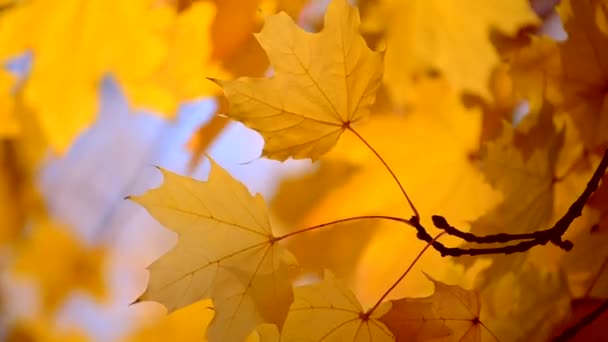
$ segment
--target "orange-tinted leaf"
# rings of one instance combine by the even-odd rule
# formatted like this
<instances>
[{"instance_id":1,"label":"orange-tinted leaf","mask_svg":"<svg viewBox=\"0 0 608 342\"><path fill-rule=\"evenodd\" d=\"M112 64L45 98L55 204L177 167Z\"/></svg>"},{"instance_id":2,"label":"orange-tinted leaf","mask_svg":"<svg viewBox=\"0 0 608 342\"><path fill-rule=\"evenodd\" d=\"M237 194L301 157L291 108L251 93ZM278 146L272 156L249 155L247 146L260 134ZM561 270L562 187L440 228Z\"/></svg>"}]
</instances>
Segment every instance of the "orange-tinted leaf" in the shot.
<instances>
[{"instance_id":1,"label":"orange-tinted leaf","mask_svg":"<svg viewBox=\"0 0 608 342\"><path fill-rule=\"evenodd\" d=\"M585 145L589 149L608 147L608 108L606 98L606 85L608 81L608 51L602 47L608 45L608 33L602 25L606 23L606 2L601 0L581 1L566 0L561 2L559 10L568 38L564 43L559 46L559 64L561 68L555 73L550 75L551 80L548 95L549 100L553 102L572 116Z\"/></svg>"},{"instance_id":2,"label":"orange-tinted leaf","mask_svg":"<svg viewBox=\"0 0 608 342\"><path fill-rule=\"evenodd\" d=\"M427 275L427 278L433 282L435 290L431 296L424 298L404 298L391 301L392 305L390 311L379 319L395 334L398 341L425 341L439 339L443 341L482 341L482 336L490 333L480 320L480 303L478 295L475 291L470 291L454 285L447 285L434 279Z\"/></svg>"}]
</instances>

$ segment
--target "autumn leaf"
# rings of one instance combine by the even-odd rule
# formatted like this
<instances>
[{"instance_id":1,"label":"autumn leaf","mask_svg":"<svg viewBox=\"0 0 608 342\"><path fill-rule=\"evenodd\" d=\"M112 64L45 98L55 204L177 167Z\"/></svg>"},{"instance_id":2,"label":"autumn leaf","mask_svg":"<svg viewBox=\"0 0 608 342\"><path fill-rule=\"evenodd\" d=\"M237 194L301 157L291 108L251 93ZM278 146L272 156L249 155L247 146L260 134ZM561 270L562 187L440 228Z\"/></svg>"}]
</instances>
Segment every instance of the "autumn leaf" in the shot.
<instances>
[{"instance_id":1,"label":"autumn leaf","mask_svg":"<svg viewBox=\"0 0 608 342\"><path fill-rule=\"evenodd\" d=\"M360 21L357 9L350 6L346 0L334 0L327 9L324 29L317 34L305 32L297 26L287 14L281 13L268 17L262 30L256 37L266 52L274 69L273 78L242 78L231 81L216 81L222 86L230 104L229 117L240 121L261 133L265 140L263 155L270 158L282 160L292 157L297 159L306 158L317 159L334 145L343 131L369 114L369 106L374 102L376 90L380 84L382 69L382 54L370 51L358 31ZM276 96L288 88L289 94Z\"/></svg>"},{"instance_id":2,"label":"autumn leaf","mask_svg":"<svg viewBox=\"0 0 608 342\"><path fill-rule=\"evenodd\" d=\"M438 0L416 0L412 1L386 1L383 19L386 26L386 38L387 50L385 79L393 96L400 103L414 75L437 69L458 93L466 92L488 99L490 94L488 87L492 70L498 65L500 58L491 40L491 35L497 33L508 36L513 36L524 26L538 24L538 20L527 0L504 0L488 2L481 0L472 0L450 3Z\"/></svg>"},{"instance_id":3,"label":"autumn leaf","mask_svg":"<svg viewBox=\"0 0 608 342\"><path fill-rule=\"evenodd\" d=\"M370 314L366 313L353 293L337 280L328 270L323 280L316 284L294 288L294 302L291 306L283 328L281 338L286 341L394 341L393 335L379 319L386 311L388 305L382 305L375 311Z\"/></svg>"},{"instance_id":4,"label":"autumn leaf","mask_svg":"<svg viewBox=\"0 0 608 342\"><path fill-rule=\"evenodd\" d=\"M548 76L550 81L547 93L548 99L560 109L566 111L573 118L585 146L590 149L603 148L608 146L608 109L605 98L608 79L608 54L605 49L599 48L608 44L608 32L605 25L606 21L606 1L593 0L589 1L561 1L559 8L559 13L569 38L563 43L559 44L558 69L550 70Z\"/></svg>"},{"instance_id":5,"label":"autumn leaf","mask_svg":"<svg viewBox=\"0 0 608 342\"><path fill-rule=\"evenodd\" d=\"M163 31L170 25L171 8L161 6L155 7L152 0L137 0L125 2L120 0L95 0L84 2L76 0L59 1L35 0L20 2L3 13L0 29L0 58L4 60L16 57L30 50L33 56L31 69L23 86L23 102L34 111L42 132L54 150L63 152L71 145L72 141L94 121L98 108L99 85L103 77L110 73L120 82L140 80L153 72L165 59L167 46ZM139 57L135 57L132 51L137 51Z\"/></svg>"},{"instance_id":6,"label":"autumn leaf","mask_svg":"<svg viewBox=\"0 0 608 342\"><path fill-rule=\"evenodd\" d=\"M526 100L530 108L530 112L535 113L539 112L543 107L545 100L549 75L556 75L560 73L561 67L558 52L558 44L553 40L545 36L537 36L531 35L529 44L521 48L514 51L509 58L509 73L513 82L513 90L516 94L519 100Z\"/></svg>"},{"instance_id":7,"label":"autumn leaf","mask_svg":"<svg viewBox=\"0 0 608 342\"><path fill-rule=\"evenodd\" d=\"M493 337L491 332L483 324L480 320L480 303L478 295L475 291L466 290L458 286L444 284L425 274L428 279L433 282L435 290L431 296L423 298L405 298L391 301L391 309L379 319L395 334L398 341L426 341L441 338L442 341L482 341L482 335Z\"/></svg>"},{"instance_id":8,"label":"autumn leaf","mask_svg":"<svg viewBox=\"0 0 608 342\"><path fill-rule=\"evenodd\" d=\"M59 307L71 292L75 290L83 291L97 298L103 299L106 295L106 291L104 279L104 271L106 254L105 250L99 247L88 247L71 235L65 228L49 221L36 226L31 235L18 248L18 257L14 260L13 271L16 277L34 280L38 284L43 308L52 312ZM44 267L41 267L41 260L44 260Z\"/></svg>"},{"instance_id":9,"label":"autumn leaf","mask_svg":"<svg viewBox=\"0 0 608 342\"><path fill-rule=\"evenodd\" d=\"M162 303L171 311L205 298L212 298L215 308L215 315L208 331L209 341L242 341L257 325L266 322L282 325L293 298L289 268L296 263L289 252L277 244L271 230L266 207L261 196L251 196L245 187L233 178L212 160L208 181L200 182L161 169L165 179L162 186L132 199L143 206L161 223L178 234L178 244L150 266L150 279L148 288L139 300L152 300Z\"/></svg>"},{"instance_id":10,"label":"autumn leaf","mask_svg":"<svg viewBox=\"0 0 608 342\"><path fill-rule=\"evenodd\" d=\"M529 263L521 267L511 270L505 270L493 286L491 291L486 290L480 291L483 320L484 324L490 328L500 341L546 341L549 335L556 325L569 314L571 297L563 273L547 272Z\"/></svg>"},{"instance_id":11,"label":"autumn leaf","mask_svg":"<svg viewBox=\"0 0 608 342\"><path fill-rule=\"evenodd\" d=\"M212 4L204 2L197 2L175 16L168 39L168 52L161 65L146 78L142 80L122 80L127 94L134 107L150 109L172 118L180 103L208 96L214 95L219 92L219 88L204 77L227 77L227 72L222 69L217 61L212 61L211 26L216 10Z\"/></svg>"},{"instance_id":12,"label":"autumn leaf","mask_svg":"<svg viewBox=\"0 0 608 342\"><path fill-rule=\"evenodd\" d=\"M541 113L531 114L516 128L507 123L503 123L503 133L493 141L486 143L481 161L484 166L484 174L489 183L503 194L502 202L471 223L471 233L482 236L499 233L526 233L546 228L550 224L553 217L555 194L554 184L557 174L558 156L563 145L564 131L558 131L553 122L553 113L544 109ZM488 282L498 281L505 271L519 268L525 260L525 254L520 253L509 255L498 254L490 256L493 262L492 266L484 270L478 285L482 289L489 285ZM456 262L470 266L475 262L475 258L456 258ZM478 247L470 243L464 243L465 247Z\"/></svg>"}]
</instances>

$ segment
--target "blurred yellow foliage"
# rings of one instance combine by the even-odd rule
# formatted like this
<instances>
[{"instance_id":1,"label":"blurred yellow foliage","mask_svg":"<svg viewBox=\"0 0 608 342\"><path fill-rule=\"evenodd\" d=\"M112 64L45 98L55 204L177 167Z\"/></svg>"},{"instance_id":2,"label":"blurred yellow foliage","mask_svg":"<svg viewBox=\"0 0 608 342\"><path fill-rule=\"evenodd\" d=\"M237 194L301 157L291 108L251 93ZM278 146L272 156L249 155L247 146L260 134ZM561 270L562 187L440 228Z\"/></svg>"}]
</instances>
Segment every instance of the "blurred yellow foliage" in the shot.
<instances>
[{"instance_id":1,"label":"blurred yellow foliage","mask_svg":"<svg viewBox=\"0 0 608 342\"><path fill-rule=\"evenodd\" d=\"M26 240L17 246L17 255L12 270L16 276L34 281L38 288L43 309L50 311L56 310L71 293L75 290L83 291L101 300L105 298L106 291L105 280L105 250L100 247L86 246L62 226L49 222L34 226L33 230Z\"/></svg>"}]
</instances>

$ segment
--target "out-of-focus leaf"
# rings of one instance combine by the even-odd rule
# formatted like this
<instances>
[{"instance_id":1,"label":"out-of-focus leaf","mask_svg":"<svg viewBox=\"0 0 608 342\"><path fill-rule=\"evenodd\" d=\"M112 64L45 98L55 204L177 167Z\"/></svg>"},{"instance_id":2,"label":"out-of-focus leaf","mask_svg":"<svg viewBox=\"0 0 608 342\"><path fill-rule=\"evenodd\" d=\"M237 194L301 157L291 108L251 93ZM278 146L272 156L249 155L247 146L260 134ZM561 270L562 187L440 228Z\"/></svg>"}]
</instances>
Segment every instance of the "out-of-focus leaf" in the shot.
<instances>
[{"instance_id":1,"label":"out-of-focus leaf","mask_svg":"<svg viewBox=\"0 0 608 342\"><path fill-rule=\"evenodd\" d=\"M99 85L103 77L109 73L123 84L140 81L158 68L167 56L166 32L171 22L172 8L155 5L153 0L120 1L94 0L85 2L78 0L53 1L45 0L34 0L18 3L2 15L0 30L0 59L4 60L18 56L28 51L32 53L33 60L31 70L23 87L23 99L25 104L34 111L41 130L52 148L61 152L65 151L76 137L94 121L98 106Z\"/></svg>"},{"instance_id":2,"label":"out-of-focus leaf","mask_svg":"<svg viewBox=\"0 0 608 342\"><path fill-rule=\"evenodd\" d=\"M99 247L92 247L86 246L63 227L50 222L37 225L30 236L24 240L17 250L17 256L13 266L13 271L16 276L36 281L44 309L53 311L60 305L72 291L80 290L96 298L103 299L106 295L106 289L104 277L105 250Z\"/></svg>"},{"instance_id":3,"label":"out-of-focus leaf","mask_svg":"<svg viewBox=\"0 0 608 342\"><path fill-rule=\"evenodd\" d=\"M387 50L385 79L395 100L401 103L405 94L409 91L412 77L430 70L438 70L458 93L467 92L488 99L490 94L488 87L492 71L499 63L499 55L491 41L491 34L498 33L513 37L523 26L538 24L539 22L527 0L505 0L489 2L481 0L470 0L449 4L442 1L416 0L410 1L386 1L386 7L383 18L386 23L386 38Z\"/></svg>"},{"instance_id":4,"label":"out-of-focus leaf","mask_svg":"<svg viewBox=\"0 0 608 342\"><path fill-rule=\"evenodd\" d=\"M395 334L398 341L428 341L438 339L442 341L471 341L496 340L492 334L482 324L480 320L480 305L478 294L474 291L464 289L458 286L445 284L435 280L427 275L428 279L434 283L434 292L431 296L423 298L404 298L391 301L391 309L379 319Z\"/></svg>"},{"instance_id":5,"label":"out-of-focus leaf","mask_svg":"<svg viewBox=\"0 0 608 342\"><path fill-rule=\"evenodd\" d=\"M605 86L608 80L608 52L600 47L608 45L608 33L605 29L606 15L606 2L601 0L583 1L568 1L560 2L559 12L568 36L567 40L559 45L558 68L548 76L550 80L547 96L558 108L563 110L572 116L585 146L589 149L602 149L608 146L608 111Z\"/></svg>"}]
</instances>

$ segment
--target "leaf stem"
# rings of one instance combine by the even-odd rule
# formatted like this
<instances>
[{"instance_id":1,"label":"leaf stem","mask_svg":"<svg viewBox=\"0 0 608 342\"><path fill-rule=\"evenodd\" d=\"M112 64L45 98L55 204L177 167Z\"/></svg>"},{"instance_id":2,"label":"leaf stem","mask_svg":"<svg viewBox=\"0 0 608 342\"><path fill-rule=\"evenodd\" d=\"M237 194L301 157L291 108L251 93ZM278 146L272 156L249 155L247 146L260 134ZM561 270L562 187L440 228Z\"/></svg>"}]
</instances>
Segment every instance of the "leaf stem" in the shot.
<instances>
[{"instance_id":1,"label":"leaf stem","mask_svg":"<svg viewBox=\"0 0 608 342\"><path fill-rule=\"evenodd\" d=\"M410 221L404 218L390 216L380 215L367 215L363 216L359 216L340 219L320 224L305 228L289 233L274 238L274 241L278 241L315 230L316 230L332 225L347 222L360 220L371 219L381 219L395 221L403 223L412 226L414 226Z\"/></svg>"},{"instance_id":2,"label":"leaf stem","mask_svg":"<svg viewBox=\"0 0 608 342\"><path fill-rule=\"evenodd\" d=\"M432 246L434 242L438 240L441 236L445 234L445 232L441 232L436 236L432 239L432 241L427 243L425 247L419 252L415 259L411 262L409 266L397 280L392 284L390 288L385 291L384 293L370 309L365 313L368 318L374 311L384 300L396 287L407 275L416 264L422 256L428 249L428 248Z\"/></svg>"},{"instance_id":3,"label":"leaf stem","mask_svg":"<svg viewBox=\"0 0 608 342\"><path fill-rule=\"evenodd\" d=\"M373 153L377 157L387 170L395 181L399 187L402 193L406 199L410 207L414 213L415 217L420 218L419 213L396 175L381 155L355 130L352 127L348 126L348 130L349 130L363 142Z\"/></svg>"}]
</instances>

